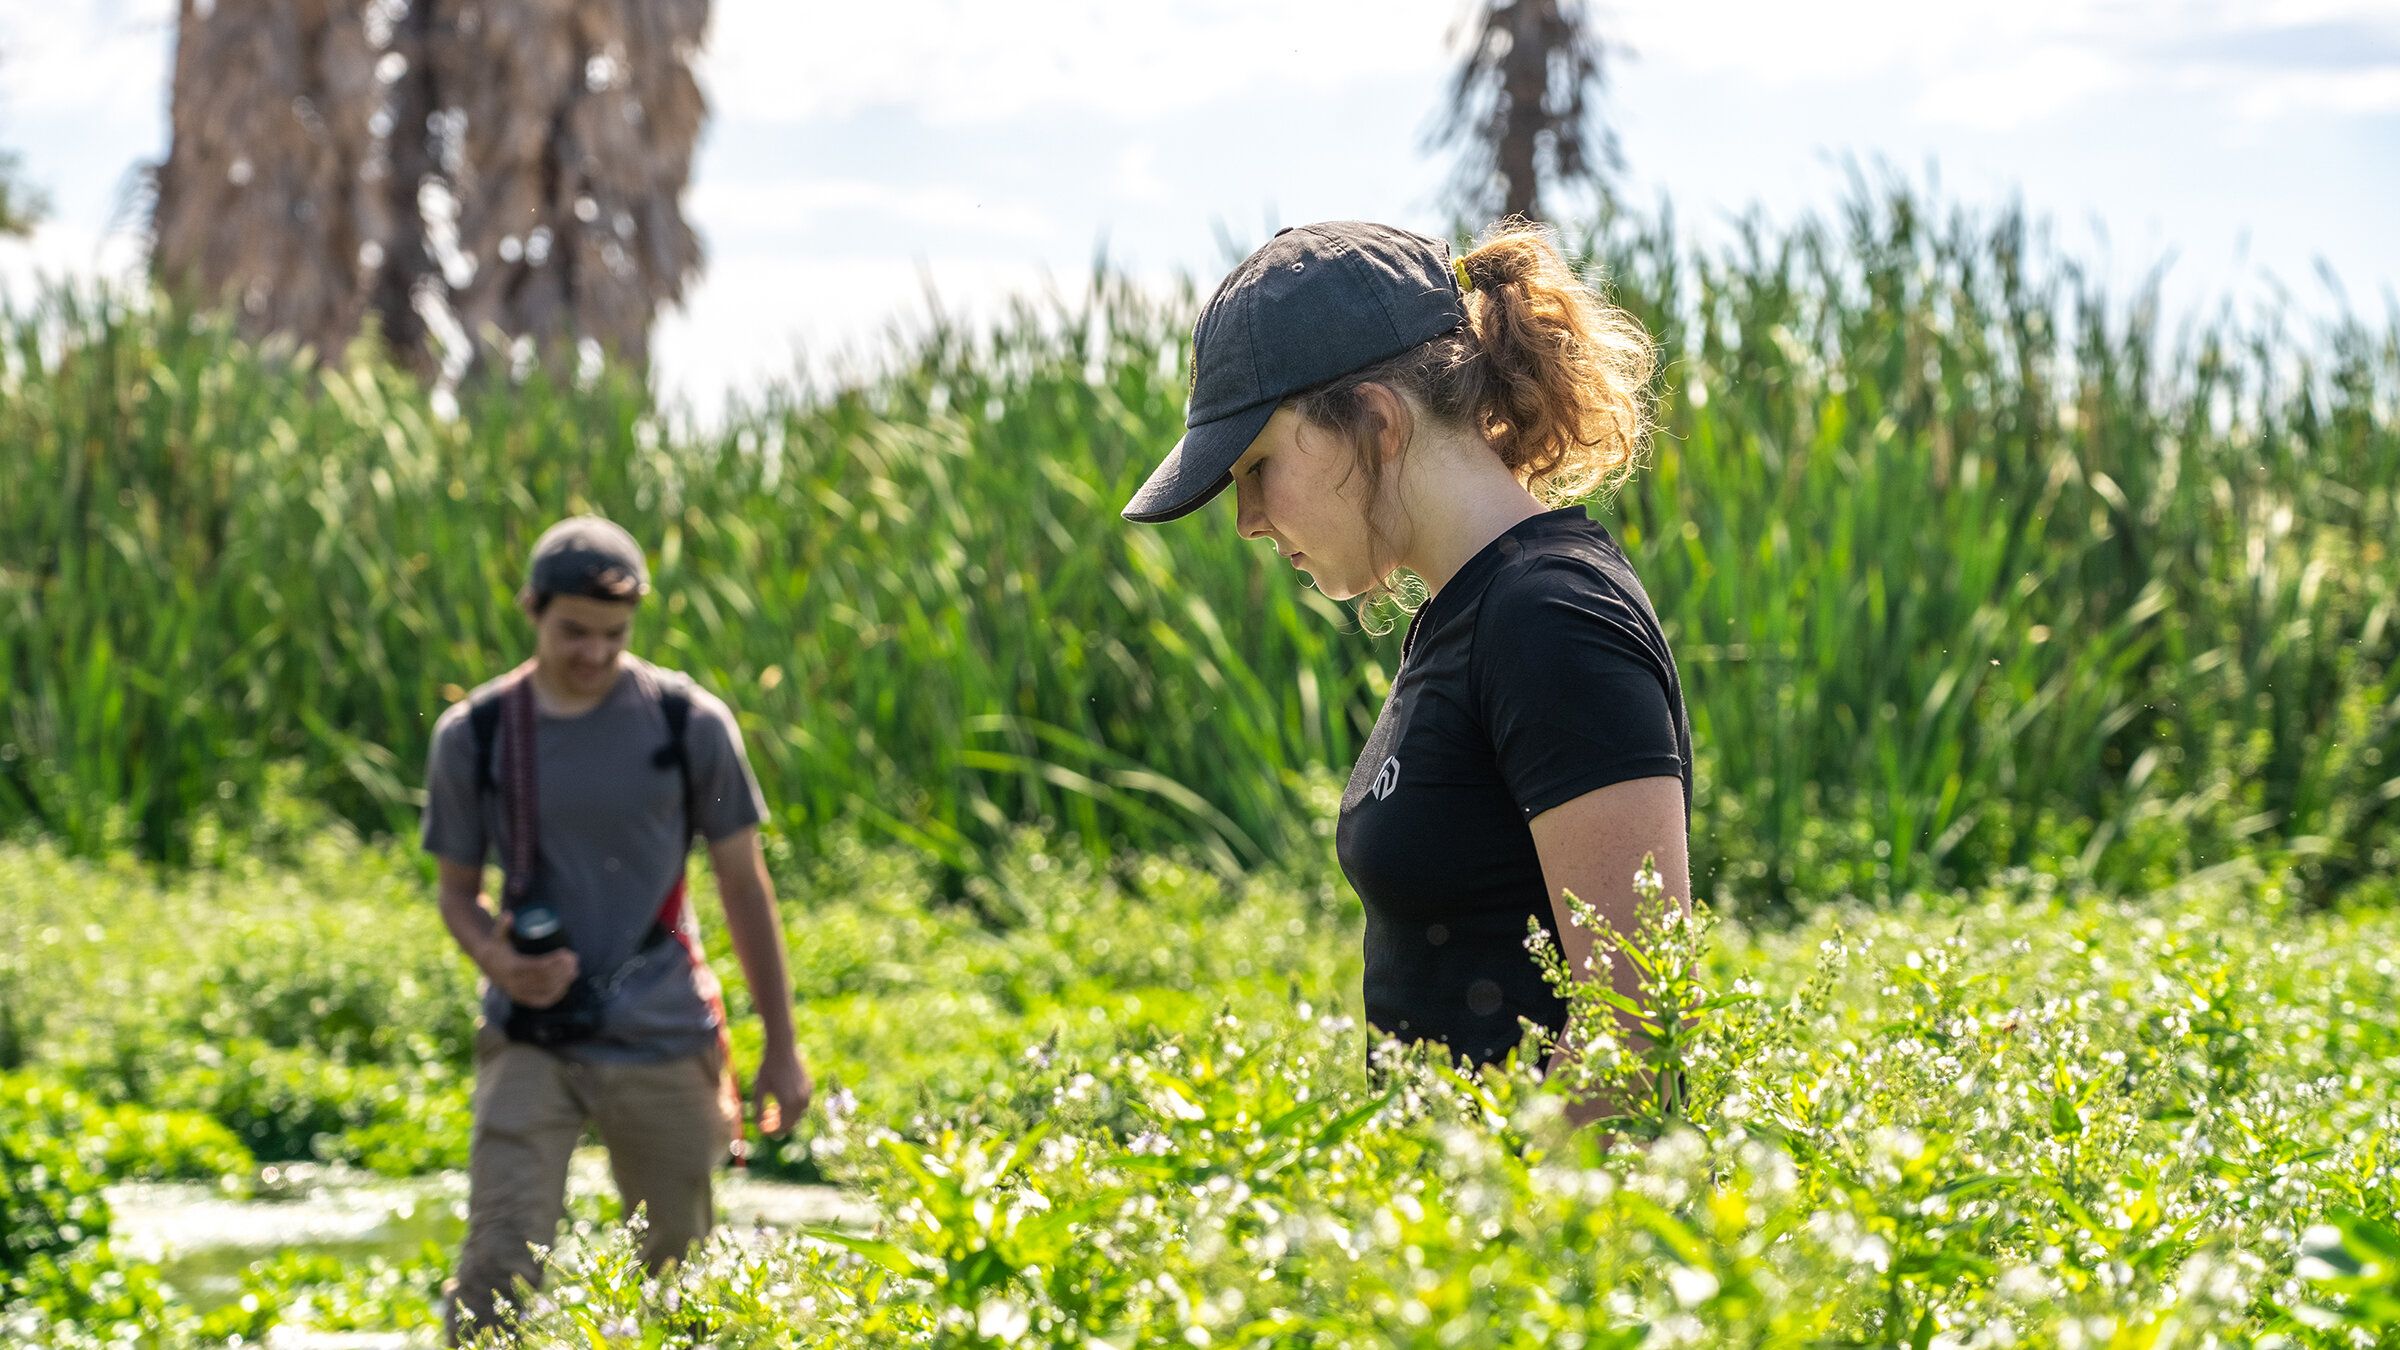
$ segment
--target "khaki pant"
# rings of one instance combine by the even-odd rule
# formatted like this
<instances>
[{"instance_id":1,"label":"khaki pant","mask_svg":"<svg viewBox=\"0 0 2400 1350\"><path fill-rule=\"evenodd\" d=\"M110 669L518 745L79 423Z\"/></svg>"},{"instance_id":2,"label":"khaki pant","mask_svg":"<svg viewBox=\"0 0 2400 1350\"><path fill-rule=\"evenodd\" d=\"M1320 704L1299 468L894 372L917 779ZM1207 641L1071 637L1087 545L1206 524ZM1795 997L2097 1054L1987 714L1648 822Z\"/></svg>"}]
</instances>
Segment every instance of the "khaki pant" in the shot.
<instances>
[{"instance_id":1,"label":"khaki pant","mask_svg":"<svg viewBox=\"0 0 2400 1350\"><path fill-rule=\"evenodd\" d=\"M719 1097L721 1065L716 1051L640 1064L579 1063L507 1038L487 1025L477 1035L468 1222L446 1328L452 1344L459 1342L464 1314L480 1329L493 1323L495 1298L511 1298L514 1279L538 1286L540 1273L531 1247L553 1245L564 1213L568 1161L588 1122L597 1129L628 1216L640 1207L649 1219L641 1255L653 1272L681 1255L713 1227L712 1171L729 1147L730 1131Z\"/></svg>"}]
</instances>

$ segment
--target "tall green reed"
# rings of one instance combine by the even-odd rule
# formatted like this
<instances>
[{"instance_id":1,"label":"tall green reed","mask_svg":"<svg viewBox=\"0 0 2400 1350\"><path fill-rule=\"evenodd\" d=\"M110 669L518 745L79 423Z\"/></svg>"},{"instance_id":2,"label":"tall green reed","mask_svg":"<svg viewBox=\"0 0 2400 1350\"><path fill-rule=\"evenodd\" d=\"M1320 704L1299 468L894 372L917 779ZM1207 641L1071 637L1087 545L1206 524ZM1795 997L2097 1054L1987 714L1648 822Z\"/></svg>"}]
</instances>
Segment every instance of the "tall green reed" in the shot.
<instances>
[{"instance_id":1,"label":"tall green reed","mask_svg":"<svg viewBox=\"0 0 2400 1350\"><path fill-rule=\"evenodd\" d=\"M732 701L782 827L802 847L838 821L863 822L966 870L1015 822L1045 817L1095 850L1185 844L1229 869L1311 845L1311 776L1345 766L1381 699L1396 639L1364 636L1343 609L1273 573L1215 511L1166 529L1123 527L1114 511L1180 427L1190 293L1148 295L1102 268L1083 302L1025 302L979 333L937 319L898 344L884 373L809 398L768 391L704 431L622 379L485 392L443 418L412 383L365 357L316 372L287 352L249 350L208 317L60 290L0 318L8 358L0 398L0 820L98 849L188 858L199 818L244 819L272 762L299 761L309 790L365 825L406 828L430 725L446 699L517 660L527 639L509 601L533 535L568 510L618 517L653 547L659 596L636 629L639 648ZM1601 513L1622 534L1677 645L1700 755L1695 861L1704 888L1735 904L1975 880L2028 864L2136 884L2244 849L2296 852L2330 886L2389 869L2400 786L2389 544L2400 502L2400 330L2345 321L2305 336L2223 314L2165 338L2150 291L2120 303L2013 214L1943 218L1905 189L1860 187L1841 215L1694 254L1665 220L1619 224L1591 245L1615 292L1667 346L1655 463Z\"/></svg>"},{"instance_id":2,"label":"tall green reed","mask_svg":"<svg viewBox=\"0 0 2400 1350\"><path fill-rule=\"evenodd\" d=\"M1667 335L1671 357L1658 462L1619 502L1624 530L1677 643L1713 793L1705 824L1738 892L1880 891L2056 859L2130 885L2260 847L2308 855L2319 879L2336 885L2389 866L2400 738L2400 681L2392 676L2391 571L2375 568L2400 512L2400 324L2376 334L2347 319L2305 339L2216 317L2162 338L2155 283L2121 304L2070 261L2049 256L2019 213L1937 219L1904 188L1860 186L1843 215L1771 237L1753 220L1723 257L1679 257L1666 222L1596 250L1626 297Z\"/></svg>"}]
</instances>

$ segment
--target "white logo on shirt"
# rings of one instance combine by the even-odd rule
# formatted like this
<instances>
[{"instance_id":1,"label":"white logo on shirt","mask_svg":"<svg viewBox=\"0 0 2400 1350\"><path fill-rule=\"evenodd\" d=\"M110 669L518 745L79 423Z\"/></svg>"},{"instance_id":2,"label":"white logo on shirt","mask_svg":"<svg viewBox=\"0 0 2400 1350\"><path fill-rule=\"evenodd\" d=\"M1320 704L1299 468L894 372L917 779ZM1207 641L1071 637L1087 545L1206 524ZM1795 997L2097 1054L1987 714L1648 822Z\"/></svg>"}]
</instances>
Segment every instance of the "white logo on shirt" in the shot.
<instances>
[{"instance_id":1,"label":"white logo on shirt","mask_svg":"<svg viewBox=\"0 0 2400 1350\"><path fill-rule=\"evenodd\" d=\"M1396 757L1389 757L1381 767L1370 790L1371 794L1378 800L1386 799L1397 786L1400 768L1400 763Z\"/></svg>"}]
</instances>

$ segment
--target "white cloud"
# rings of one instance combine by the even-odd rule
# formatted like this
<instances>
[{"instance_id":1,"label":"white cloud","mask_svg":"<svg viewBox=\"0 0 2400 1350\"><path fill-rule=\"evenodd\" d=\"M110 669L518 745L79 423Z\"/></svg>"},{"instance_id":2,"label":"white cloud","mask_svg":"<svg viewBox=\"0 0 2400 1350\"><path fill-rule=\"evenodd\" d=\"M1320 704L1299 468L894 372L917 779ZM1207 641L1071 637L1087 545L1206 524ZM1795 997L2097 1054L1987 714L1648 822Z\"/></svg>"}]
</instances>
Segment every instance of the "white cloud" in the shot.
<instances>
[{"instance_id":1,"label":"white cloud","mask_svg":"<svg viewBox=\"0 0 2400 1350\"><path fill-rule=\"evenodd\" d=\"M1047 311L1054 303L1072 311L1088 293L1090 276L1072 269L1057 270L1021 255L967 253L823 255L801 258L761 251L718 258L686 307L661 317L653 345L661 388L688 400L703 419L714 419L725 390L755 396L776 380L864 372L883 364L895 333L916 333L926 326L937 300L942 316L972 334L1022 303ZM1173 278L1164 272L1126 267L1135 280L1165 292Z\"/></svg>"},{"instance_id":2,"label":"white cloud","mask_svg":"<svg viewBox=\"0 0 2400 1350\"><path fill-rule=\"evenodd\" d=\"M1825 76L1837 62L1856 68L1880 68L1894 59L1888 45L1899 31L1890 23L1867 21L1857 37L1845 31L1850 25L1830 25L1803 6L1762 8L1756 12L1733 14L1725 4L1620 2L1601 11L1604 32L1613 20L1617 33L1633 50L1634 59L1685 69L1701 74L1736 73L1751 81L1781 85ZM1888 12L1895 17L1919 7L1894 3Z\"/></svg>"},{"instance_id":3,"label":"white cloud","mask_svg":"<svg viewBox=\"0 0 2400 1350\"><path fill-rule=\"evenodd\" d=\"M1128 146L1122 151L1117 162L1114 190L1119 199L1143 203L1160 203L1169 200L1168 184L1159 171L1159 158L1156 145L1149 142L1140 142Z\"/></svg>"},{"instance_id":4,"label":"white cloud","mask_svg":"<svg viewBox=\"0 0 2400 1350\"><path fill-rule=\"evenodd\" d=\"M2238 117L2260 123L2295 115L2326 114L2345 117L2400 113L2400 64L2365 69L2279 74L2264 78L2227 79L2226 84Z\"/></svg>"},{"instance_id":5,"label":"white cloud","mask_svg":"<svg viewBox=\"0 0 2400 1350\"><path fill-rule=\"evenodd\" d=\"M715 11L703 72L704 85L723 114L770 123L805 122L877 107L903 107L938 125L999 121L1039 108L1077 108L1123 122L1280 85L1332 86L1362 76L1435 69L1447 60L1444 38L1463 9L1463 0L1207 0L1175 5L1104 0L1060 0L997 5L984 0L896 0L857 6L798 5L785 0L721 0Z\"/></svg>"},{"instance_id":6,"label":"white cloud","mask_svg":"<svg viewBox=\"0 0 2400 1350\"><path fill-rule=\"evenodd\" d=\"M30 303L46 284L63 281L82 286L98 282L116 283L139 279L146 264L146 254L140 237L127 232L105 234L67 222L54 220L42 223L28 239L0 238L0 295L19 307Z\"/></svg>"},{"instance_id":7,"label":"white cloud","mask_svg":"<svg viewBox=\"0 0 2400 1350\"><path fill-rule=\"evenodd\" d=\"M2336 23L2382 24L2388 27L2400 23L2400 15L2396 15L2387 0L2256 0L2252 3L2235 6L2245 21L2274 26Z\"/></svg>"},{"instance_id":8,"label":"white cloud","mask_svg":"<svg viewBox=\"0 0 2400 1350\"><path fill-rule=\"evenodd\" d=\"M89 117L115 121L163 120L174 20L174 0L101 0L97 3L24 3L9 5L0 16L0 112L12 120L48 117Z\"/></svg>"},{"instance_id":9,"label":"white cloud","mask_svg":"<svg viewBox=\"0 0 2400 1350\"><path fill-rule=\"evenodd\" d=\"M690 190L690 216L708 228L750 233L811 227L832 218L870 234L896 221L947 228L965 228L1013 239L1045 239L1054 235L1054 225L1040 211L1026 203L985 198L966 189L945 184L886 182L858 179L776 180L702 180Z\"/></svg>"},{"instance_id":10,"label":"white cloud","mask_svg":"<svg viewBox=\"0 0 2400 1350\"><path fill-rule=\"evenodd\" d=\"M2127 84L2131 75L2125 63L2094 50L2053 44L2041 47L2003 63L1971 66L1927 83L1915 107L1918 114L1932 121L1953 123L1988 132L2009 131L2064 111L2090 96Z\"/></svg>"},{"instance_id":11,"label":"white cloud","mask_svg":"<svg viewBox=\"0 0 2400 1350\"><path fill-rule=\"evenodd\" d=\"M1920 113L1941 120L1998 131L2064 110L2099 94L2138 87L2226 83L2237 76L2192 53L2243 46L2282 30L2335 27L2382 35L2400 47L2400 15L2387 0L2063 0L2033 5L2020 0L1854 0L1834 6L1798 6L1759 0L1603 0L1598 22L1630 43L1639 59L1704 74L1724 74L1769 87L1846 83L1881 74L1920 80ZM2253 101L2261 108L2319 106L2342 113L2387 109L2387 76L2346 72L2334 78L2300 60L2260 52L2237 78L2274 89ZM2332 85L2309 94L2298 86Z\"/></svg>"},{"instance_id":12,"label":"white cloud","mask_svg":"<svg viewBox=\"0 0 2400 1350\"><path fill-rule=\"evenodd\" d=\"M1630 45L1635 60L1701 73L1724 73L1772 86L1841 81L1870 73L1938 68L1971 51L1990 57L2076 26L2062 21L2077 11L2071 4L2029 5L2019 0L1953 0L1935 5L1916 0L1852 0L1834 5L1799 5L1742 0L1603 0L1594 12L1601 29Z\"/></svg>"}]
</instances>

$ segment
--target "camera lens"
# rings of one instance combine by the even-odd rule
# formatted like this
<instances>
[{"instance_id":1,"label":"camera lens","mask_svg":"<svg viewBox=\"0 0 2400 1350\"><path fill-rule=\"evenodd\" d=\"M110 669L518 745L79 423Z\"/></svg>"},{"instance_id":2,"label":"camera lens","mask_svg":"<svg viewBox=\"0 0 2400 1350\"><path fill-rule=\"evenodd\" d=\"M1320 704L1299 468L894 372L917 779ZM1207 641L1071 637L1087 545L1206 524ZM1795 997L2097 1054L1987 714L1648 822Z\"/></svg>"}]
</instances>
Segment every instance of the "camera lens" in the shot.
<instances>
[{"instance_id":1,"label":"camera lens","mask_svg":"<svg viewBox=\"0 0 2400 1350\"><path fill-rule=\"evenodd\" d=\"M516 911L511 931L511 942L520 953L531 955L549 952L565 946L566 941L561 920L555 911L545 906L533 906Z\"/></svg>"}]
</instances>

